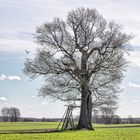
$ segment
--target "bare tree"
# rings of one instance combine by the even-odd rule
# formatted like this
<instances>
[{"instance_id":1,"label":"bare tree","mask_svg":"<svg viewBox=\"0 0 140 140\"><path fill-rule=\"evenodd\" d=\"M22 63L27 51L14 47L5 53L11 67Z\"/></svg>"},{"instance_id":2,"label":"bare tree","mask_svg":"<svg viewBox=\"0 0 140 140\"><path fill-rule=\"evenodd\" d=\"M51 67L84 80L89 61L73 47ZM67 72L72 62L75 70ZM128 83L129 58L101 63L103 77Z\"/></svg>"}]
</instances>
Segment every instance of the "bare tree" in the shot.
<instances>
[{"instance_id":1,"label":"bare tree","mask_svg":"<svg viewBox=\"0 0 140 140\"><path fill-rule=\"evenodd\" d=\"M118 107L114 104L110 104L112 103L109 104L105 106L101 106L100 109L100 110L102 114L102 118L104 119L104 123L109 124L111 124L114 116L115 116L115 112L117 108Z\"/></svg>"},{"instance_id":2,"label":"bare tree","mask_svg":"<svg viewBox=\"0 0 140 140\"><path fill-rule=\"evenodd\" d=\"M127 119L129 121L127 122L131 124L136 122L135 121L135 120L130 114Z\"/></svg>"},{"instance_id":3,"label":"bare tree","mask_svg":"<svg viewBox=\"0 0 140 140\"><path fill-rule=\"evenodd\" d=\"M5 107L4 106L1 110L1 114L4 122L7 122L9 117L10 112L9 108Z\"/></svg>"},{"instance_id":4,"label":"bare tree","mask_svg":"<svg viewBox=\"0 0 140 140\"><path fill-rule=\"evenodd\" d=\"M19 109L15 107L12 107L8 110L10 110L10 116L9 114L10 117L12 122L17 122L17 121L21 114L20 115L20 110Z\"/></svg>"},{"instance_id":5,"label":"bare tree","mask_svg":"<svg viewBox=\"0 0 140 140\"><path fill-rule=\"evenodd\" d=\"M97 101L93 103L93 112L95 117L96 117L96 113L100 114L100 116L102 116L101 122L104 123L108 124L113 123L113 119L116 119L113 117L116 117L115 112L116 111L118 107L117 100L117 94L115 94L116 92L112 95L114 96L105 97L104 99L100 100Z\"/></svg>"},{"instance_id":6,"label":"bare tree","mask_svg":"<svg viewBox=\"0 0 140 140\"><path fill-rule=\"evenodd\" d=\"M128 51L129 40L131 39L131 36L126 34L122 32L121 26L112 22L107 23L105 19L98 13L96 9L90 9L78 8L77 10L73 10L68 13L67 20L63 21L56 17L52 22L48 22L43 24L37 28L36 39L37 43L42 46L37 52L35 59L27 59L25 62L24 74L28 76L32 79L36 78L39 76L44 76L45 80L45 84L40 90L39 95L46 97L47 96L64 101L73 100L81 100L81 108L79 121L76 129L80 129L84 128L88 129L92 129L91 119L92 115L92 107L93 103L104 100L106 98L112 97L119 89L119 84L122 80L123 74L126 64L124 57L124 52Z\"/></svg>"}]
</instances>

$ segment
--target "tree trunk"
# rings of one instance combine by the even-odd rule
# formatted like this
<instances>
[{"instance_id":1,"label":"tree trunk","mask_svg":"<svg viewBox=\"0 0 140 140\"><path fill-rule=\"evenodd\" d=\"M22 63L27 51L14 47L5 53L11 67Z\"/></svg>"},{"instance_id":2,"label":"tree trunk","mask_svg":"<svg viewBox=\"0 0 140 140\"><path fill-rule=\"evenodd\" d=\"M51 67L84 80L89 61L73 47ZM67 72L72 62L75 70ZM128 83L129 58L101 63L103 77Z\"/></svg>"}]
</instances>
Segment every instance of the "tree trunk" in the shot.
<instances>
[{"instance_id":1,"label":"tree trunk","mask_svg":"<svg viewBox=\"0 0 140 140\"><path fill-rule=\"evenodd\" d=\"M86 129L93 130L91 121L92 115L92 100L90 91L88 86L89 80L89 75L87 69L87 62L88 58L86 53L84 53L82 54L81 65L81 76L84 82L83 84L82 82L81 89L82 92L81 97L81 107L79 121L77 127L77 129Z\"/></svg>"},{"instance_id":2,"label":"tree trunk","mask_svg":"<svg viewBox=\"0 0 140 140\"><path fill-rule=\"evenodd\" d=\"M92 99L91 94L89 94L87 100L87 106L88 114L88 118L89 124L91 129L93 129L92 124Z\"/></svg>"},{"instance_id":3,"label":"tree trunk","mask_svg":"<svg viewBox=\"0 0 140 140\"><path fill-rule=\"evenodd\" d=\"M93 130L91 120L92 114L92 110L91 101L92 103L91 98L91 94L88 94L87 90L83 87L82 88L81 103L81 107L79 121L77 127L77 129L86 129Z\"/></svg>"}]
</instances>

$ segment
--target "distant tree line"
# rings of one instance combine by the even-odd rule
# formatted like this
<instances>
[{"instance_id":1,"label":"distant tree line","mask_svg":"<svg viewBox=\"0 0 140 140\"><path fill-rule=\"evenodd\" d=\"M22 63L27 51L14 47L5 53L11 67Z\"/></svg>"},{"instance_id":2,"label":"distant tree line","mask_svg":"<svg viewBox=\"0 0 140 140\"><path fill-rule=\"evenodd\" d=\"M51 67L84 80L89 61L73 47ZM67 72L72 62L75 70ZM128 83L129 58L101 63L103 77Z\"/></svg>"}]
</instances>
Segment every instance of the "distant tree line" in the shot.
<instances>
[{"instance_id":1,"label":"distant tree line","mask_svg":"<svg viewBox=\"0 0 140 140\"><path fill-rule=\"evenodd\" d=\"M126 118L122 118L117 115L107 116L101 115L97 115L95 118L94 115L92 121L93 123L104 124L140 124L140 118L129 118L129 116Z\"/></svg>"},{"instance_id":2,"label":"distant tree line","mask_svg":"<svg viewBox=\"0 0 140 140\"><path fill-rule=\"evenodd\" d=\"M4 106L1 110L1 118L3 119L0 119L4 122L9 122L7 121L13 122L17 122L19 117L21 116L20 110L18 108L14 107L9 107L11 108L5 107Z\"/></svg>"},{"instance_id":3,"label":"distant tree line","mask_svg":"<svg viewBox=\"0 0 140 140\"><path fill-rule=\"evenodd\" d=\"M97 108L94 110L93 111L92 123L109 124L127 124L127 123L131 124L140 123L140 118L134 118L130 115L126 118L121 118L117 115L115 114L116 108L116 104L111 104L111 103L105 106L101 106ZM1 114L0 119L1 122L58 122L62 119L60 118L44 118L46 117L40 118L33 118L25 117L27 118L21 117L20 117L21 115L20 110L18 108L14 107L9 107L11 108L5 107L4 106L1 110ZM79 116L75 117L74 116L75 121L78 121L79 117Z\"/></svg>"},{"instance_id":4,"label":"distant tree line","mask_svg":"<svg viewBox=\"0 0 140 140\"><path fill-rule=\"evenodd\" d=\"M122 123L122 119L117 115L110 115L112 116L106 115L108 116L102 115L98 115L95 117L94 115L92 121L94 123L107 124L121 124Z\"/></svg>"}]
</instances>

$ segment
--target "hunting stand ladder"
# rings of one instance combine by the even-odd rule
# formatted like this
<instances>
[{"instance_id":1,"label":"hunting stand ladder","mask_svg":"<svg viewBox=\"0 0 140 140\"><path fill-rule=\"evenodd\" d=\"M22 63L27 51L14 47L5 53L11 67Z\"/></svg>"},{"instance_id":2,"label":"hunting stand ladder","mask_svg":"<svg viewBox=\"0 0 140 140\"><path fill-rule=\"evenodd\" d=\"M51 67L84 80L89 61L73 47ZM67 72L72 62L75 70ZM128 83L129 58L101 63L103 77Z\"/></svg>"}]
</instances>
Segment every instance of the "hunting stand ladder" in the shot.
<instances>
[{"instance_id":1,"label":"hunting stand ladder","mask_svg":"<svg viewBox=\"0 0 140 140\"><path fill-rule=\"evenodd\" d=\"M67 108L63 116L63 117L60 122L57 128L58 131L61 126L61 130L61 131L66 130L75 130L76 128L76 123L75 125L73 117L72 112L74 108L79 107L79 106L70 105L66 105L67 107ZM61 125L61 123L62 124L62 128Z\"/></svg>"}]
</instances>

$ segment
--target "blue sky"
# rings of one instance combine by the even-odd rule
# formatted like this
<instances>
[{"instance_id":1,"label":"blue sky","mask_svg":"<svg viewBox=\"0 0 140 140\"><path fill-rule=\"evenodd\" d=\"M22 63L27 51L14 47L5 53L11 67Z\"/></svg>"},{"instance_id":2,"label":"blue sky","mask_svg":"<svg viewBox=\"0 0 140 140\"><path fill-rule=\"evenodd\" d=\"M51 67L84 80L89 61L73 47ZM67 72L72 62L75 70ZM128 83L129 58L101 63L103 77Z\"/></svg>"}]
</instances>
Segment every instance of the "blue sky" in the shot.
<instances>
[{"instance_id":1,"label":"blue sky","mask_svg":"<svg viewBox=\"0 0 140 140\"><path fill-rule=\"evenodd\" d=\"M59 17L65 20L68 11L75 8L80 7L84 7L95 8L108 20L106 21L114 20L118 23L122 24L126 33L135 35L135 38L131 41L133 52L130 52L130 55L126 57L130 62L127 72L124 74L126 75L122 84L123 92L120 93L119 100L119 108L117 114L123 117L128 117L130 114L134 117L140 117L140 91L139 93L140 87L140 33L140 4L139 0L132 0L134 1L126 0L76 0L78 1L72 0L21 0L23 1L15 0L0 0L0 108L7 106L7 107L14 106L20 108L22 116L35 117L61 117L64 112L65 108L61 102L55 102L48 99L37 97L38 91L43 81L39 79L31 81L23 75L22 70L24 66L24 62L25 58L34 56L35 50L38 46L34 42L33 35L37 26L47 21L51 21L55 17ZM28 55L25 53L25 49L26 49L32 52Z\"/></svg>"}]
</instances>

